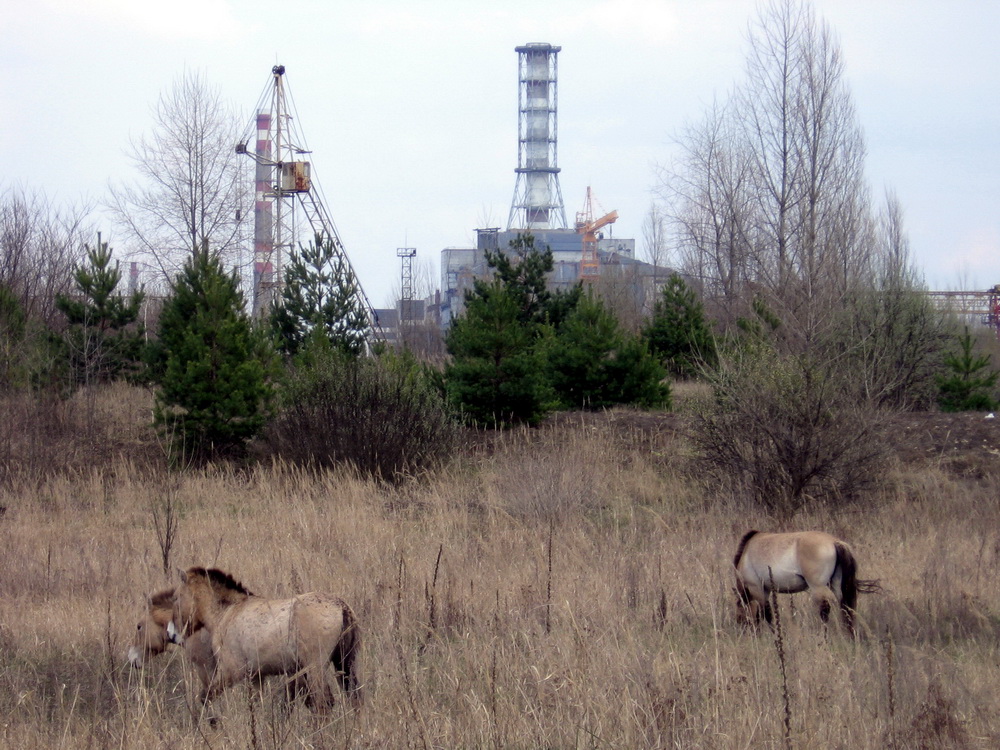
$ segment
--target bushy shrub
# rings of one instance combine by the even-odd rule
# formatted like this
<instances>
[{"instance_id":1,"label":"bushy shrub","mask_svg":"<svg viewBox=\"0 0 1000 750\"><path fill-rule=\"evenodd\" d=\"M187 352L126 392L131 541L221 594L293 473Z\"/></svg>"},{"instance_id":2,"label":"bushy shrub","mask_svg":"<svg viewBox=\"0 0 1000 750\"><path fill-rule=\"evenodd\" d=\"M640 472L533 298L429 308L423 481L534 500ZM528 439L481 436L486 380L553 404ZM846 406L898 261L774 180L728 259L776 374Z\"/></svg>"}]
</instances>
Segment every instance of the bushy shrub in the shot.
<instances>
[{"instance_id":1,"label":"bushy shrub","mask_svg":"<svg viewBox=\"0 0 1000 750\"><path fill-rule=\"evenodd\" d=\"M319 345L299 358L282 385L278 413L265 429L264 440L270 452L292 463L320 467L349 465L364 475L391 482L436 465L450 454L456 444L457 428L429 377L412 357L387 353L377 358L357 358Z\"/></svg>"},{"instance_id":2,"label":"bushy shrub","mask_svg":"<svg viewBox=\"0 0 1000 750\"><path fill-rule=\"evenodd\" d=\"M885 414L864 398L850 378L831 362L818 361L806 355L780 355L763 344L741 346L723 356L711 379L716 395L715 407L699 417L693 435L708 477L738 493L749 497L773 513L790 515L811 500L838 501L855 498L882 478L889 453L884 438Z\"/></svg>"}]
</instances>

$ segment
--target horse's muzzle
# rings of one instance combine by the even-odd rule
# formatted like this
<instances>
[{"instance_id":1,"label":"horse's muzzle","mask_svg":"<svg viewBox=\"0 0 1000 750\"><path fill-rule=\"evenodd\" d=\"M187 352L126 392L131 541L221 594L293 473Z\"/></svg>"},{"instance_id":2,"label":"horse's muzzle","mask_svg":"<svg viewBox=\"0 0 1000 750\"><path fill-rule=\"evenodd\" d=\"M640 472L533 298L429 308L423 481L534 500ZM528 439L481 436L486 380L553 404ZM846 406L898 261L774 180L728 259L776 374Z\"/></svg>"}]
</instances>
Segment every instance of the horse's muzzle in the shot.
<instances>
[{"instance_id":1,"label":"horse's muzzle","mask_svg":"<svg viewBox=\"0 0 1000 750\"><path fill-rule=\"evenodd\" d=\"M176 627L172 619L167 626L167 634L169 642L179 645L183 645L184 639L183 635Z\"/></svg>"}]
</instances>

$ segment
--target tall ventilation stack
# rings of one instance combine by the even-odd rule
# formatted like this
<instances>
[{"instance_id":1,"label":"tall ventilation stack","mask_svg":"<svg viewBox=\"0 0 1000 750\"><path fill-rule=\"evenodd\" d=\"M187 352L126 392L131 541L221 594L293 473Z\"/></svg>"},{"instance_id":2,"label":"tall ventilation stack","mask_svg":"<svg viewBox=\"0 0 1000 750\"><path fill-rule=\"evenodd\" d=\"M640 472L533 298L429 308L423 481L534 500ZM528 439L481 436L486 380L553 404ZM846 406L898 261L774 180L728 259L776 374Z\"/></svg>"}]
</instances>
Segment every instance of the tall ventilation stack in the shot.
<instances>
[{"instance_id":1,"label":"tall ventilation stack","mask_svg":"<svg viewBox=\"0 0 1000 750\"><path fill-rule=\"evenodd\" d=\"M514 48L519 57L519 85L518 162L516 182L507 230L566 229L567 223L561 190L558 178L560 170L557 163L557 54L562 48L545 43L531 43Z\"/></svg>"},{"instance_id":2,"label":"tall ventilation stack","mask_svg":"<svg viewBox=\"0 0 1000 750\"><path fill-rule=\"evenodd\" d=\"M270 112L258 112L256 116L257 133L255 147L256 158L255 171L254 249L253 292L252 308L254 317L259 317L273 300L276 279L275 274L273 205L274 205L271 129L272 121Z\"/></svg>"}]
</instances>

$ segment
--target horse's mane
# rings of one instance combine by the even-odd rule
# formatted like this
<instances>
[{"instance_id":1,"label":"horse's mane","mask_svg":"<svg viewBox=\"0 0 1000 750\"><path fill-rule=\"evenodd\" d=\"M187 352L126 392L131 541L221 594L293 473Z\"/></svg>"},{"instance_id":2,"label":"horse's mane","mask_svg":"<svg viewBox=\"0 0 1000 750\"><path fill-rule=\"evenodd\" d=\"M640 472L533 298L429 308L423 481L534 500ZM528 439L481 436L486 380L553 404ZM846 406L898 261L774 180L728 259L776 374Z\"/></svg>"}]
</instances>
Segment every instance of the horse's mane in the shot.
<instances>
[{"instance_id":1,"label":"horse's mane","mask_svg":"<svg viewBox=\"0 0 1000 750\"><path fill-rule=\"evenodd\" d=\"M151 596L149 600L150 606L155 608L168 609L173 607L174 589L170 588L156 593Z\"/></svg>"},{"instance_id":2,"label":"horse's mane","mask_svg":"<svg viewBox=\"0 0 1000 750\"><path fill-rule=\"evenodd\" d=\"M738 547L733 560L734 567L738 567L741 558L745 550L746 545L753 536L759 533L758 530L750 530L744 535L739 543Z\"/></svg>"},{"instance_id":3,"label":"horse's mane","mask_svg":"<svg viewBox=\"0 0 1000 750\"><path fill-rule=\"evenodd\" d=\"M214 568L193 567L188 570L186 574L205 578L213 587L217 587L240 594L249 596L253 596L252 592L247 589L238 581L229 574L221 570Z\"/></svg>"}]
</instances>

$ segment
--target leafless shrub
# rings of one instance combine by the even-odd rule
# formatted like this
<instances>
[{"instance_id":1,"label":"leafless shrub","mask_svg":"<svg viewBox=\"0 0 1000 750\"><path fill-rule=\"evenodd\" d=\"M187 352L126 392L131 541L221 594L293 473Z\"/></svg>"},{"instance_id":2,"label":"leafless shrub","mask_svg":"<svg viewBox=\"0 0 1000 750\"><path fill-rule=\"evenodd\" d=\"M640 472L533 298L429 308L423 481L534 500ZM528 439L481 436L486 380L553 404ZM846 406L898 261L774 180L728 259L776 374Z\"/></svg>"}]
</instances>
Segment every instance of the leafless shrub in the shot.
<instances>
[{"instance_id":1,"label":"leafless shrub","mask_svg":"<svg viewBox=\"0 0 1000 750\"><path fill-rule=\"evenodd\" d=\"M169 576L171 569L171 556L177 540L180 517L179 504L175 485L163 488L158 497L152 501L150 508L150 514L152 518L156 540L160 550L162 567L164 577Z\"/></svg>"},{"instance_id":2,"label":"leafless shrub","mask_svg":"<svg viewBox=\"0 0 1000 750\"><path fill-rule=\"evenodd\" d=\"M693 437L702 454L702 466L718 483L750 497L769 510L784 516L795 512L811 500L839 502L858 498L863 491L876 487L884 472L889 454L884 439L885 415L861 398L845 374L838 372L831 363L818 363L805 356L781 356L763 347L732 352L713 376L716 395L715 408L697 417Z\"/></svg>"},{"instance_id":3,"label":"leafless shrub","mask_svg":"<svg viewBox=\"0 0 1000 750\"><path fill-rule=\"evenodd\" d=\"M98 465L108 467L119 462L130 462L149 468L156 464L155 454L147 449L155 438L149 419L149 393L122 383L94 391L82 390L71 399L63 399L49 391L16 391L0 396L0 407L4 416L0 423L0 485L19 481L38 482L49 476L86 472Z\"/></svg>"},{"instance_id":4,"label":"leafless shrub","mask_svg":"<svg viewBox=\"0 0 1000 750\"><path fill-rule=\"evenodd\" d=\"M326 468L339 465L351 466L365 476L393 482L436 466L449 457L456 444L457 428L442 400L433 390L413 363L390 359L355 359L331 355L293 373L284 393L283 404L277 416L265 430L264 441L265 449L291 463Z\"/></svg>"}]
</instances>

